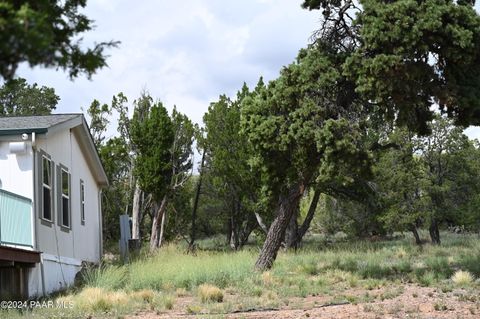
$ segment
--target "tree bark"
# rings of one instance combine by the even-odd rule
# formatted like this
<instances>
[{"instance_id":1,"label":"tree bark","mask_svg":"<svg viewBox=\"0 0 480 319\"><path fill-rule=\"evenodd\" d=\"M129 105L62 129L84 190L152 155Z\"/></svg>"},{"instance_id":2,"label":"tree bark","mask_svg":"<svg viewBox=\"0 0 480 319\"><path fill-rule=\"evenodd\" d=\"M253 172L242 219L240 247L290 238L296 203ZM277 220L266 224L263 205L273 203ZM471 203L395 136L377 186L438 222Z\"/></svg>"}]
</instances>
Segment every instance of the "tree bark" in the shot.
<instances>
[{"instance_id":1,"label":"tree bark","mask_svg":"<svg viewBox=\"0 0 480 319\"><path fill-rule=\"evenodd\" d=\"M167 195L165 195L162 200L159 206L157 202L156 207L155 212L153 217L151 233L150 242L150 251L152 252L156 250L159 246L160 230L160 225L162 217L165 212L167 201Z\"/></svg>"},{"instance_id":2,"label":"tree bark","mask_svg":"<svg viewBox=\"0 0 480 319\"><path fill-rule=\"evenodd\" d=\"M289 249L292 248L296 249L297 247L298 224L298 222L299 206L297 205L293 212L285 232L285 248Z\"/></svg>"},{"instance_id":3,"label":"tree bark","mask_svg":"<svg viewBox=\"0 0 480 319\"><path fill-rule=\"evenodd\" d=\"M297 237L297 243L296 245L300 244L304 236L308 230L315 214L318 203L320 198L321 192L320 190L315 190L312 200L310 204L309 209L306 216L304 221L301 226L298 230Z\"/></svg>"},{"instance_id":4,"label":"tree bark","mask_svg":"<svg viewBox=\"0 0 480 319\"><path fill-rule=\"evenodd\" d=\"M422 242L418 233L417 229L415 225L412 225L411 230L415 239L415 243L418 245L421 245L422 243Z\"/></svg>"},{"instance_id":5,"label":"tree bark","mask_svg":"<svg viewBox=\"0 0 480 319\"><path fill-rule=\"evenodd\" d=\"M271 268L275 260L285 234L285 231L295 210L298 206L299 202L304 191L303 183L297 183L291 187L287 193L281 195L277 204L276 213L277 211L276 217L269 229L266 239L255 265L255 269L262 271Z\"/></svg>"},{"instance_id":6,"label":"tree bark","mask_svg":"<svg viewBox=\"0 0 480 319\"><path fill-rule=\"evenodd\" d=\"M248 241L250 235L256 227L257 223L256 224L256 219L250 214L249 213L247 221L242 229L239 237L240 237L240 244L239 248L242 248Z\"/></svg>"},{"instance_id":7,"label":"tree bark","mask_svg":"<svg viewBox=\"0 0 480 319\"><path fill-rule=\"evenodd\" d=\"M233 250L237 250L239 246L239 237L238 230L234 216L231 216L230 223L231 221L231 231L230 242L230 246Z\"/></svg>"},{"instance_id":8,"label":"tree bark","mask_svg":"<svg viewBox=\"0 0 480 319\"><path fill-rule=\"evenodd\" d=\"M140 210L141 204L141 198L142 192L139 187L137 182L136 184L135 182L135 188L133 200L132 211L132 239L140 239L140 226L142 217L141 208Z\"/></svg>"},{"instance_id":9,"label":"tree bark","mask_svg":"<svg viewBox=\"0 0 480 319\"><path fill-rule=\"evenodd\" d=\"M430 225L429 230L430 235L432 243L436 245L440 245L441 244L439 231L437 219L433 218Z\"/></svg>"}]
</instances>

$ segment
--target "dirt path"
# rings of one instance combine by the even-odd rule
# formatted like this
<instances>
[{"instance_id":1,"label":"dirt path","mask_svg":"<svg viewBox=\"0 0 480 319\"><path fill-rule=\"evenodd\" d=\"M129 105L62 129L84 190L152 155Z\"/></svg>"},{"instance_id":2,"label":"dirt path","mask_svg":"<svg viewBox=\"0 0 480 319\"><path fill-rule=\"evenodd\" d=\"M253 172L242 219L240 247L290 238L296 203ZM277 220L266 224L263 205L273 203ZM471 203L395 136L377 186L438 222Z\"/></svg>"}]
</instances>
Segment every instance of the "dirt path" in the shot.
<instances>
[{"instance_id":1,"label":"dirt path","mask_svg":"<svg viewBox=\"0 0 480 319\"><path fill-rule=\"evenodd\" d=\"M440 318L450 319L465 318L480 318L480 297L478 292L469 292L461 289L443 293L440 289L421 287L410 285L403 285L396 288L393 293L383 289L368 291L360 289L347 291L345 295L360 296L367 294L373 298L369 301L364 300L354 304L345 302L335 305L330 304L331 296L313 296L305 298L293 298L290 307L284 306L274 310L238 312L225 314L189 314L186 310L188 305L195 301L193 297L179 298L176 302L176 306L171 311L163 313L144 312L126 318L133 319L174 318L228 318L232 319L243 318L253 319L268 318L280 318L284 319L303 318L333 318L337 319L356 318L421 318L427 319Z\"/></svg>"}]
</instances>

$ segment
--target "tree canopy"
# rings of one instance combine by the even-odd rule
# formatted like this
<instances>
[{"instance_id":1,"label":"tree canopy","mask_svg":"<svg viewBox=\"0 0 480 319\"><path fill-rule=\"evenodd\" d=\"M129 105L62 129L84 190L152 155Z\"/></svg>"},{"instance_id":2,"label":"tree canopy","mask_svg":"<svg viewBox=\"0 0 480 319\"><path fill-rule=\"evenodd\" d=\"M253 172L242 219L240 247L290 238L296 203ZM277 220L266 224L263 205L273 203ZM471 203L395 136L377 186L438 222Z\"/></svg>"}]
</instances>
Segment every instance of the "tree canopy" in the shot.
<instances>
[{"instance_id":1,"label":"tree canopy","mask_svg":"<svg viewBox=\"0 0 480 319\"><path fill-rule=\"evenodd\" d=\"M53 88L45 87L46 86L39 87L36 83L32 85L28 84L24 78L18 78L5 82L0 88L0 116L23 115L44 115L49 114L55 109L57 104L60 99Z\"/></svg>"},{"instance_id":2,"label":"tree canopy","mask_svg":"<svg viewBox=\"0 0 480 319\"><path fill-rule=\"evenodd\" d=\"M308 0L303 3L304 8L321 10L324 16L324 24L320 33L329 28L341 39L341 43L353 46L354 50L342 66L342 72L355 83L355 91L372 102L378 112L382 113L389 121L394 119L401 125L405 125L422 134L428 133L429 128L427 123L433 119L432 107L436 105L461 125L478 125L480 120L480 18L473 6L473 2L446 0L403 0L395 1L373 0L361 0L357 3L351 0L332 1L328 0Z\"/></svg>"},{"instance_id":3,"label":"tree canopy","mask_svg":"<svg viewBox=\"0 0 480 319\"><path fill-rule=\"evenodd\" d=\"M93 29L93 21L79 11L86 6L86 0L46 1L31 0L23 1L8 0L0 2L0 75L6 80L12 80L18 67L23 61L32 66L56 67L67 70L72 79L83 73L89 77L97 70L107 65L105 50L116 46L119 42L111 41L96 43L87 48L82 42L83 34Z\"/></svg>"}]
</instances>

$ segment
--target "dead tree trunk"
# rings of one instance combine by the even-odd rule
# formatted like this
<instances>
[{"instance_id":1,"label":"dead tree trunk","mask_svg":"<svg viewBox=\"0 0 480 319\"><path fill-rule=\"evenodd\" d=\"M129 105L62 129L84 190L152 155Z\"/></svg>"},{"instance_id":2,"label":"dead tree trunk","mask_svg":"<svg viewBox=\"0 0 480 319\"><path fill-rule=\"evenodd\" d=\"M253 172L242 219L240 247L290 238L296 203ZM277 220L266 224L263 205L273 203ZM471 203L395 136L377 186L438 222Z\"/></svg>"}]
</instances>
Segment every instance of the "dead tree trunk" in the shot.
<instances>
[{"instance_id":1,"label":"dead tree trunk","mask_svg":"<svg viewBox=\"0 0 480 319\"><path fill-rule=\"evenodd\" d=\"M132 213L132 239L140 239L140 226L142 217L141 206L141 198L142 192L139 187L137 182L136 184L135 182L135 188L133 200Z\"/></svg>"},{"instance_id":2,"label":"dead tree trunk","mask_svg":"<svg viewBox=\"0 0 480 319\"><path fill-rule=\"evenodd\" d=\"M261 216L256 212L254 214L257 222L262 231L266 234L268 233L268 229L263 220Z\"/></svg>"},{"instance_id":3,"label":"dead tree trunk","mask_svg":"<svg viewBox=\"0 0 480 319\"><path fill-rule=\"evenodd\" d=\"M165 227L167 216L167 212L165 209L165 211L162 215L160 228L160 232L158 246L156 247L161 247L163 243Z\"/></svg>"},{"instance_id":4,"label":"dead tree trunk","mask_svg":"<svg viewBox=\"0 0 480 319\"><path fill-rule=\"evenodd\" d=\"M255 269L262 271L271 268L275 260L285 234L285 231L295 210L298 206L299 202L304 191L303 183L297 183L291 187L287 193L280 195L276 210L276 217L269 229L266 239L255 265Z\"/></svg>"},{"instance_id":5,"label":"dead tree trunk","mask_svg":"<svg viewBox=\"0 0 480 319\"><path fill-rule=\"evenodd\" d=\"M152 225L150 243L150 251L152 252L156 250L159 246L160 232L160 226L161 220L166 209L167 201L167 195L165 195L162 200L160 204L161 205L156 204L155 207L156 207L153 218Z\"/></svg>"}]
</instances>

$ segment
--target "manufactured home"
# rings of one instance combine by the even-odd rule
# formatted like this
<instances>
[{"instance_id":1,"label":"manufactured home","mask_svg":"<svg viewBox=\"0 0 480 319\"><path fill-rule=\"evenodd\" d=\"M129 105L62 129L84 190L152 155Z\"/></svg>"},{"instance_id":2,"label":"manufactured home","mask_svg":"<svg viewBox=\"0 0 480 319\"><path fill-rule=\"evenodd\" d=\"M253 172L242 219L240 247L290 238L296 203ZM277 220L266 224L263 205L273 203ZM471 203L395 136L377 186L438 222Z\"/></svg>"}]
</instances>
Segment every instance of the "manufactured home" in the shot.
<instances>
[{"instance_id":1,"label":"manufactured home","mask_svg":"<svg viewBox=\"0 0 480 319\"><path fill-rule=\"evenodd\" d=\"M58 114L41 116L0 117L0 299L11 298L30 298L47 294L67 287L73 283L76 275L85 263L99 263L102 253L102 232L101 189L109 184L83 114Z\"/></svg>"}]
</instances>

